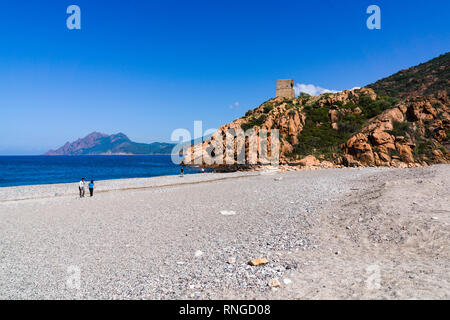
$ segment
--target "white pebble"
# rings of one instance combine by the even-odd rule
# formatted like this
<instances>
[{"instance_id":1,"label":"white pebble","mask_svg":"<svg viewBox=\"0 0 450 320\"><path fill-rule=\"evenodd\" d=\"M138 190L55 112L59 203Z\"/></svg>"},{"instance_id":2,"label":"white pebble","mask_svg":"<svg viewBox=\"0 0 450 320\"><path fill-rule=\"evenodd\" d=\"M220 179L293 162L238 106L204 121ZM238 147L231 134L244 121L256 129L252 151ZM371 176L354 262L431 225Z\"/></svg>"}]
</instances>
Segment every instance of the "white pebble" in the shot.
<instances>
[{"instance_id":1,"label":"white pebble","mask_svg":"<svg viewBox=\"0 0 450 320\"><path fill-rule=\"evenodd\" d=\"M195 253L195 257L199 257L203 255L203 252L199 250L198 249Z\"/></svg>"},{"instance_id":2,"label":"white pebble","mask_svg":"<svg viewBox=\"0 0 450 320\"><path fill-rule=\"evenodd\" d=\"M231 215L235 215L237 213L234 211L229 211L223 210L219 212L221 213L220 214L227 216Z\"/></svg>"}]
</instances>

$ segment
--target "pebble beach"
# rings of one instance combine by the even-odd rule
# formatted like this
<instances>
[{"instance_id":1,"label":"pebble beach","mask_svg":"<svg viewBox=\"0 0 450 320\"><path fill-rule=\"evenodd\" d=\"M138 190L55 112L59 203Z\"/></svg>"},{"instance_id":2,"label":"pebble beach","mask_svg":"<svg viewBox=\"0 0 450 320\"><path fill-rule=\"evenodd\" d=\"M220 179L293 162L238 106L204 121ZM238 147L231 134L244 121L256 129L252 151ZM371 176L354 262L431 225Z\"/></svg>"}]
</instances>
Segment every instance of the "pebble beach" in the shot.
<instances>
[{"instance_id":1,"label":"pebble beach","mask_svg":"<svg viewBox=\"0 0 450 320\"><path fill-rule=\"evenodd\" d=\"M0 299L339 299L375 299L450 298L449 224L450 220L450 165L437 165L432 167L401 169L379 168L348 168L283 172L213 173L149 178L97 181L94 197L78 198L78 183L0 188Z\"/></svg>"}]
</instances>

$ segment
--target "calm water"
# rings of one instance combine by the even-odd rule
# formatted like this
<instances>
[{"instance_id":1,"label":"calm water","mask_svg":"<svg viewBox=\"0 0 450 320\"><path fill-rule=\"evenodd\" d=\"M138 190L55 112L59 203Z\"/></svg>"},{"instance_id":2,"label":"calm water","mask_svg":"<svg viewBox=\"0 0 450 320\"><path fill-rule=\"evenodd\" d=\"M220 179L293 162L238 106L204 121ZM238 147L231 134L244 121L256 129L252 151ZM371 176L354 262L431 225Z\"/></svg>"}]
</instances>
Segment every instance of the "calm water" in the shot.
<instances>
[{"instance_id":1,"label":"calm water","mask_svg":"<svg viewBox=\"0 0 450 320\"><path fill-rule=\"evenodd\" d=\"M0 187L25 185L48 184L77 182L82 178L89 180L104 180L126 178L148 177L179 174L180 170L180 166L173 163L170 156L162 155L152 155L150 156L0 156ZM185 167L185 174L197 173L202 169L198 168Z\"/></svg>"}]
</instances>

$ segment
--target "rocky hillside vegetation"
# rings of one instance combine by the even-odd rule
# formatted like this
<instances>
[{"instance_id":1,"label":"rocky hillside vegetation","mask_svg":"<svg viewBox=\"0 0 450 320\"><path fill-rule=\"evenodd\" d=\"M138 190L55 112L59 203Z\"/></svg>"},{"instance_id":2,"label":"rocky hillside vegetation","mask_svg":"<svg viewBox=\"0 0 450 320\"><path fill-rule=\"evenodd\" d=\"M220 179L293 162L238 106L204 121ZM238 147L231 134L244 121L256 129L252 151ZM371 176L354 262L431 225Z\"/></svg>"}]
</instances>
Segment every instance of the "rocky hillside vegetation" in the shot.
<instances>
[{"instance_id":1,"label":"rocky hillside vegetation","mask_svg":"<svg viewBox=\"0 0 450 320\"><path fill-rule=\"evenodd\" d=\"M293 99L275 98L264 103L256 109L248 111L243 117L219 128L217 135L224 135L225 131L231 129L255 129L257 132L262 129L280 129L280 163L303 166L382 166L405 167L421 166L438 163L450 163L450 103L448 90L450 86L450 52L424 64L405 70L361 89L347 90L334 94L323 94L315 97L304 94ZM203 142L202 149L211 148L211 140Z\"/></svg>"}]
</instances>

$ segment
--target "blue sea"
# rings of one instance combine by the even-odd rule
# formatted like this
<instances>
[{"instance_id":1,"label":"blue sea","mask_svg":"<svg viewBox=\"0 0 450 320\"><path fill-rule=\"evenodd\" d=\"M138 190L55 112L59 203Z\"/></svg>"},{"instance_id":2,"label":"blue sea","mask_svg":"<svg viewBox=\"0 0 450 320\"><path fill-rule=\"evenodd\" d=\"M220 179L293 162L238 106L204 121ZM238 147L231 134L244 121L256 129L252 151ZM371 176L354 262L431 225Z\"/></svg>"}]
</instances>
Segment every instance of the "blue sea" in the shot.
<instances>
[{"instance_id":1,"label":"blue sea","mask_svg":"<svg viewBox=\"0 0 450 320\"><path fill-rule=\"evenodd\" d=\"M176 175L180 173L180 166L173 163L170 155L128 156L124 155L118 156L0 156L0 187L4 187L26 185L49 184L78 182L82 178L89 180L104 180L130 178L153 177L167 175ZM185 174L195 173L199 173L202 168L196 167L184 167Z\"/></svg>"}]
</instances>

